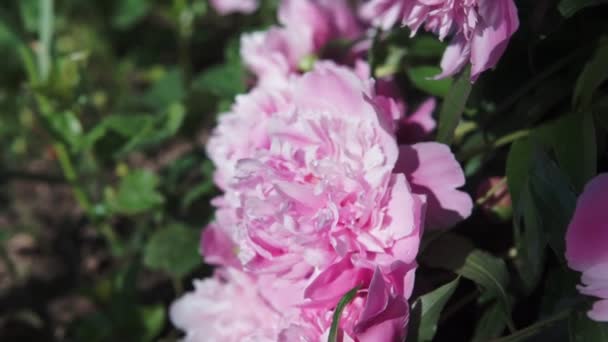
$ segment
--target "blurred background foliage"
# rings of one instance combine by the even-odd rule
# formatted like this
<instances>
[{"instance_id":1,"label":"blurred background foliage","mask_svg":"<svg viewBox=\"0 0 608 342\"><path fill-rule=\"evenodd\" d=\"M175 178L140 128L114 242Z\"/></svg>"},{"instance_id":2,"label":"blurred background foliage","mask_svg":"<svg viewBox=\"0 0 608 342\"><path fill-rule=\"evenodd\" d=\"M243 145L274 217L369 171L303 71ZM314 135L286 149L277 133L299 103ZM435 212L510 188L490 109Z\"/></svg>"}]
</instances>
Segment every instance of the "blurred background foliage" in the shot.
<instances>
[{"instance_id":1,"label":"blurred background foliage","mask_svg":"<svg viewBox=\"0 0 608 342\"><path fill-rule=\"evenodd\" d=\"M166 307L194 278L209 275L209 267L202 265L198 245L200 230L212 217L209 201L216 193L211 179L212 165L205 157L204 143L218 111L228 107L236 94L246 92L246 75L240 63L238 42L241 31L263 28L274 22L275 1L266 1L256 15L220 17L202 0L129 0L97 1L75 0L19 0L0 3L0 120L0 239L3 261L0 270L0 341L76 340L81 341L150 341L162 338L170 340L179 336L169 326Z\"/></svg>"},{"instance_id":2,"label":"blurred background foliage","mask_svg":"<svg viewBox=\"0 0 608 342\"><path fill-rule=\"evenodd\" d=\"M243 32L261 29L275 23L277 0L265 0L255 14L219 17L204 0L10 0L0 3L0 209L0 341L174 341L179 335L168 322L167 306L196 279L210 275L211 268L203 263L198 252L200 228L212 219L211 198L218 193L211 180L213 168L204 151L204 144L218 113L228 109L237 94L245 92L251 83L239 59L239 36ZM468 177L467 189L472 195L488 176L502 177L498 185L508 186L512 202L505 208L484 210L497 185L480 193L474 216L449 233L425 235L416 294L424 294L413 304L412 340L488 341L510 330L517 341L537 332L536 341L608 341L608 330L581 315L589 304L576 295L577 275L565 268L563 236L577 197L586 181L600 171L607 171L606 139L608 131L608 11L596 1L517 1L522 24L496 71L486 73L473 86L463 77L432 82L444 45L424 33L412 39L406 29L396 29L383 36L376 33L369 59L376 76L394 76L412 107L432 94L440 100L438 140L451 144ZM438 310L425 310L428 302L440 303ZM551 324L567 317L569 324Z\"/></svg>"}]
</instances>

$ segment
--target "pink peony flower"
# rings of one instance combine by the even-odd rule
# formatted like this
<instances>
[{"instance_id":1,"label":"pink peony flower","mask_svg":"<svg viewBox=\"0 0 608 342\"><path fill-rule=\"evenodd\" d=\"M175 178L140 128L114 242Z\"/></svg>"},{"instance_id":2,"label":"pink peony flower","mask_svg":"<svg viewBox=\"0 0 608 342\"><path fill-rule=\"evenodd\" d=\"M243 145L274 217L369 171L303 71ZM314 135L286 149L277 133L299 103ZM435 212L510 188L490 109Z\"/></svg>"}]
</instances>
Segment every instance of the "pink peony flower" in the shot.
<instances>
[{"instance_id":1,"label":"pink peony flower","mask_svg":"<svg viewBox=\"0 0 608 342\"><path fill-rule=\"evenodd\" d=\"M361 32L360 26L347 0L283 0L280 6L278 16L281 27L273 27L268 30L243 35L241 41L241 54L245 64L257 77L260 84L265 85L272 85L283 84L290 74L298 72L299 65L306 57L317 54L333 39L353 39Z\"/></svg>"},{"instance_id":2,"label":"pink peony flower","mask_svg":"<svg viewBox=\"0 0 608 342\"><path fill-rule=\"evenodd\" d=\"M579 287L579 291L584 294L600 298L588 314L590 318L597 321L608 322L608 247L608 213L605 209L608 198L608 174L600 174L588 183L578 200L575 212L569 225L566 237L566 257L569 267L582 273L582 281L583 285Z\"/></svg>"},{"instance_id":3,"label":"pink peony flower","mask_svg":"<svg viewBox=\"0 0 608 342\"><path fill-rule=\"evenodd\" d=\"M295 308L302 309L291 327L283 332L283 336L303 331L315 341L328 332L331 321L331 310L345 293L356 286L361 286L361 293L347 311L343 332L356 341L372 341L380 336L394 338L402 336L407 319L407 301L412 291L416 266L415 262L427 206L434 217L426 216L433 225L445 227L469 215L472 205L469 196L455 189L463 184L464 176L448 147L435 143L398 146L395 133L400 121L400 105L370 79L360 77L352 71L329 62L317 63L314 70L301 76L293 76L281 90L280 100L274 99L271 105L244 107L270 109L265 111L234 110L231 120L222 120L214 135L209 154L229 165L220 178L226 193L213 202L217 208L216 221L207 228L202 239L202 250L207 262L243 269L257 276L260 296L279 312L289 312ZM265 99L269 97L251 93L251 98L241 97L239 106L253 98Z\"/></svg>"},{"instance_id":4,"label":"pink peony flower","mask_svg":"<svg viewBox=\"0 0 608 342\"><path fill-rule=\"evenodd\" d=\"M390 117L379 111L373 100L375 96L372 82L362 80L347 69L321 62L314 71L294 80L292 87L292 101L287 109L274 113L266 125L268 148L259 148L252 155L237 162L236 174L218 211L218 216L225 210L231 212L238 225L227 227L229 234L239 247L239 257L247 269L297 278L306 278L318 271L324 269L351 253L373 253L375 258L388 265L395 260L414 261L424 212L424 197L412 192L404 174L392 174L399 155L399 149L393 134Z\"/></svg>"},{"instance_id":5,"label":"pink peony flower","mask_svg":"<svg viewBox=\"0 0 608 342\"><path fill-rule=\"evenodd\" d=\"M258 0L209 0L212 6L219 14L223 15L227 15L233 13L242 13L249 14L254 12L258 8L259 4Z\"/></svg>"},{"instance_id":6,"label":"pink peony flower","mask_svg":"<svg viewBox=\"0 0 608 342\"><path fill-rule=\"evenodd\" d=\"M482 72L494 67L504 52L511 37L518 28L519 24L516 7L513 0L371 0L362 6L361 15L375 26L387 29L393 26L398 22L410 28L414 35L420 27L438 35L442 42L448 35L453 37L441 60L442 73L436 77L441 78L453 75L462 69L469 61L472 65L471 74L471 81L475 81Z\"/></svg>"},{"instance_id":7,"label":"pink peony flower","mask_svg":"<svg viewBox=\"0 0 608 342\"><path fill-rule=\"evenodd\" d=\"M255 278L233 269L219 269L212 278L194 281L194 291L188 293L179 298L170 306L170 318L174 325L186 333L183 342L241 342L245 341L258 342L274 342L278 340L278 335L286 326L282 316L271 308L258 294L255 282Z\"/></svg>"}]
</instances>

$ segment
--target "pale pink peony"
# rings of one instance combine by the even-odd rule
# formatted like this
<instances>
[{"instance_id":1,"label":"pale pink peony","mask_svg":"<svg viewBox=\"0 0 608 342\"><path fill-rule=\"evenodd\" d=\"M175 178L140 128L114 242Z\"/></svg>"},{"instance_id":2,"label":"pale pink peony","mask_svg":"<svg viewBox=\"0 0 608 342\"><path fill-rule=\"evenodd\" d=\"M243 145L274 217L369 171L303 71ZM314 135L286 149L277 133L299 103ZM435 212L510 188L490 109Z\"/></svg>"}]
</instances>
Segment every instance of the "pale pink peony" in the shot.
<instances>
[{"instance_id":1,"label":"pale pink peony","mask_svg":"<svg viewBox=\"0 0 608 342\"><path fill-rule=\"evenodd\" d=\"M185 332L184 342L274 342L278 340L278 335L287 325L283 317L269 306L258 294L255 278L234 269L218 269L212 278L194 281L194 290L177 299L170 307L170 319L176 327Z\"/></svg>"},{"instance_id":2,"label":"pale pink peony","mask_svg":"<svg viewBox=\"0 0 608 342\"><path fill-rule=\"evenodd\" d=\"M281 26L266 30L243 35L241 41L241 54L245 64L256 77L261 85L280 85L284 83L290 74L298 72L300 64L309 56L316 55L333 39L352 39L360 34L361 29L354 13L347 0L283 0L280 5L278 16Z\"/></svg>"},{"instance_id":3,"label":"pale pink peony","mask_svg":"<svg viewBox=\"0 0 608 342\"><path fill-rule=\"evenodd\" d=\"M575 212L569 225L566 237L566 256L569 267L582 273L582 281L583 285L579 287L580 293L600 298L588 314L590 318L597 321L608 322L608 212L605 207L608 202L608 174L600 174L588 183L578 200Z\"/></svg>"},{"instance_id":4,"label":"pale pink peony","mask_svg":"<svg viewBox=\"0 0 608 342\"><path fill-rule=\"evenodd\" d=\"M409 27L414 35L422 27L431 32L437 34L442 41L448 36L452 37L441 62L442 72L437 78L451 76L458 72L469 62L471 63L471 80L475 81L483 71L493 68L503 54L511 37L518 28L519 24L516 7L513 0L371 0L364 4L361 10L361 15L377 27L387 29L399 23Z\"/></svg>"},{"instance_id":5,"label":"pale pink peony","mask_svg":"<svg viewBox=\"0 0 608 342\"><path fill-rule=\"evenodd\" d=\"M258 8L259 4L259 0L209 0L212 6L220 15L225 15L233 13L242 13L249 14L253 12Z\"/></svg>"}]
</instances>

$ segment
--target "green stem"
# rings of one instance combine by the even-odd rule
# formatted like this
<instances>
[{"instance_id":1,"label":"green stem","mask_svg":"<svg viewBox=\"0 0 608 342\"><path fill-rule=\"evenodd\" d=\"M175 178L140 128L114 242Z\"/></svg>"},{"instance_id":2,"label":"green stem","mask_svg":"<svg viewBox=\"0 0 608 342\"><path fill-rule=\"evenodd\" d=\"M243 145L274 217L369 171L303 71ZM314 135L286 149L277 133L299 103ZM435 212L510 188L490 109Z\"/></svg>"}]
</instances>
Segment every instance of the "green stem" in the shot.
<instances>
[{"instance_id":1,"label":"green stem","mask_svg":"<svg viewBox=\"0 0 608 342\"><path fill-rule=\"evenodd\" d=\"M65 178L71 186L74 195L78 203L85 211L88 215L92 214L92 206L86 194L78 182L78 178L72 162L68 152L64 144L60 143L55 143L54 148L57 154L58 160Z\"/></svg>"},{"instance_id":2,"label":"green stem","mask_svg":"<svg viewBox=\"0 0 608 342\"><path fill-rule=\"evenodd\" d=\"M41 82L46 82L49 77L51 69L51 49L53 33L53 18L54 14L53 7L54 9L53 0L39 0L40 11L39 24L39 34L40 44L38 52L38 59L40 76Z\"/></svg>"},{"instance_id":3,"label":"green stem","mask_svg":"<svg viewBox=\"0 0 608 342\"><path fill-rule=\"evenodd\" d=\"M491 199L493 195L494 195L504 187L507 182L507 178L503 178L490 189L486 193L483 197L479 198L476 202L476 205L480 206L486 203L487 201Z\"/></svg>"},{"instance_id":4,"label":"green stem","mask_svg":"<svg viewBox=\"0 0 608 342\"><path fill-rule=\"evenodd\" d=\"M523 130L515 131L497 139L493 142L488 145L484 145L478 146L470 150L464 151L460 154L458 159L463 162L468 160L479 155L499 148L509 144L521 138L528 136L530 133L530 131L526 129Z\"/></svg>"},{"instance_id":5,"label":"green stem","mask_svg":"<svg viewBox=\"0 0 608 342\"><path fill-rule=\"evenodd\" d=\"M537 334L547 327L557 322L567 318L570 314L570 310L566 310L559 313L545 320L539 322L517 331L510 335L505 337L495 339L490 342L514 342L522 340L522 339L531 337Z\"/></svg>"}]
</instances>

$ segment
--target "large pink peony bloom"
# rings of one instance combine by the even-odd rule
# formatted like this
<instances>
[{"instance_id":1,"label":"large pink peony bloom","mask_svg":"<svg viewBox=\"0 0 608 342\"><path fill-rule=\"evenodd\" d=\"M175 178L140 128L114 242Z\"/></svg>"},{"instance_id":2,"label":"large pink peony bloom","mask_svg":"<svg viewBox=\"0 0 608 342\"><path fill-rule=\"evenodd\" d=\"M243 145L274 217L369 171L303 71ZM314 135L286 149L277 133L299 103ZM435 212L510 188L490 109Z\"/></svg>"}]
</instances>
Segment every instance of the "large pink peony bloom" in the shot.
<instances>
[{"instance_id":1,"label":"large pink peony bloom","mask_svg":"<svg viewBox=\"0 0 608 342\"><path fill-rule=\"evenodd\" d=\"M600 298L588 314L591 319L598 321L608 322L608 211L606 211L606 203L608 203L608 174L601 174L588 183L578 201L574 215L570 223L566 237L566 256L569 267L582 273L582 280L583 286L578 287L581 293Z\"/></svg>"},{"instance_id":2,"label":"large pink peony bloom","mask_svg":"<svg viewBox=\"0 0 608 342\"><path fill-rule=\"evenodd\" d=\"M442 72L438 77L445 77L453 75L462 69L469 61L472 65L471 74L471 80L475 81L482 72L494 67L504 52L511 37L518 28L519 24L516 7L513 0L371 0L363 5L361 12L362 16L376 26L387 29L399 22L409 27L414 35L420 26L438 35L440 40L444 40L448 35L452 37L441 62Z\"/></svg>"},{"instance_id":3,"label":"large pink peony bloom","mask_svg":"<svg viewBox=\"0 0 608 342\"><path fill-rule=\"evenodd\" d=\"M170 308L170 318L174 325L186 333L184 342L241 342L245 341L258 342L277 342L278 334L286 327L282 316L270 307L258 294L255 278L234 269L218 269L214 277L202 280L194 280L194 291L186 294L175 301Z\"/></svg>"},{"instance_id":4,"label":"large pink peony bloom","mask_svg":"<svg viewBox=\"0 0 608 342\"><path fill-rule=\"evenodd\" d=\"M370 79L362 78L349 69L327 62L317 64L314 70L301 76L293 76L281 90L281 96L270 101L273 105L255 106L250 108L264 108L260 112L235 110L230 120L221 121L210 146L210 155L216 155L215 160L229 161L221 176L225 194L213 201L217 208L216 221L204 231L202 250L208 262L242 269L257 276L260 296L280 313L300 308L299 320L291 321L291 327L283 332L284 337L299 331L316 340L327 333L333 307L344 294L355 286L362 286L357 300L348 308L343 331L355 341L373 341L381 337L391 339L401 337L407 320L407 299L411 294L416 266L415 262L427 208L427 220L437 227L445 227L469 215L472 205L470 197L455 189L464 183L463 172L447 147L436 143L398 146L395 133L400 123L399 111L400 105ZM257 99L270 99L258 93Z\"/></svg>"},{"instance_id":5,"label":"large pink peony bloom","mask_svg":"<svg viewBox=\"0 0 608 342\"><path fill-rule=\"evenodd\" d=\"M265 85L272 85L283 84L289 75L298 71L300 63L307 57L318 54L333 39L347 39L354 38L360 34L361 29L354 13L347 0L283 0L280 5L278 16L281 26L266 30L243 35L241 41L241 54L245 64L257 77L260 84Z\"/></svg>"},{"instance_id":6,"label":"large pink peony bloom","mask_svg":"<svg viewBox=\"0 0 608 342\"><path fill-rule=\"evenodd\" d=\"M243 13L248 14L254 12L258 8L259 4L259 0L209 0L212 6L219 14L224 15L235 13Z\"/></svg>"}]
</instances>

